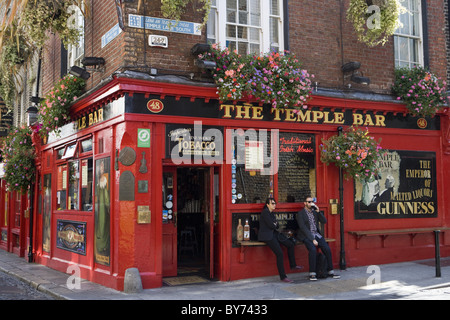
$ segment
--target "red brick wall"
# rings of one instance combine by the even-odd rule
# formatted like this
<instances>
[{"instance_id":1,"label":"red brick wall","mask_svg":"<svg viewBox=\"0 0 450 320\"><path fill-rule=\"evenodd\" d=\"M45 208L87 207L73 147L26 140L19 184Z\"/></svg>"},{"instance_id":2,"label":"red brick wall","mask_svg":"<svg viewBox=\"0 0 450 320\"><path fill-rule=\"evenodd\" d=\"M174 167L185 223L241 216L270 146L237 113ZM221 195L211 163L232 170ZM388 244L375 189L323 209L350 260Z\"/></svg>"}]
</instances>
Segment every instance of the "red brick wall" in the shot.
<instances>
[{"instance_id":1,"label":"red brick wall","mask_svg":"<svg viewBox=\"0 0 450 320\"><path fill-rule=\"evenodd\" d=\"M304 67L316 76L316 80L322 87L341 88L350 82L343 80L343 75L340 68L342 64L351 61L357 61L361 62L360 72L371 79L371 83L369 87L351 83L353 88L361 89L384 93L388 93L393 82L394 72L394 51L393 36L384 46L380 45L371 48L364 44L359 42L351 24L346 19L346 11L350 1L331 0L317 0L313 1L301 0L289 1L290 39L290 50L296 54L304 63ZM444 80L446 75L446 61L443 2L427 0L428 18L428 29L430 69ZM342 37L340 27L342 2L343 2L342 23Z\"/></svg>"},{"instance_id":2,"label":"red brick wall","mask_svg":"<svg viewBox=\"0 0 450 320\"><path fill-rule=\"evenodd\" d=\"M341 69L342 64L351 61L361 61L360 72L371 79L370 87L351 83L352 88L388 94L393 81L394 69L394 55L393 38L385 44L371 48L358 41L351 25L346 19L346 11L350 0L289 0L289 41L290 49L303 63L304 68L316 76L319 87L343 89L351 82L344 78ZM206 35L198 36L132 28L127 26L129 13L157 17L161 17L159 1L146 0L146 5L137 10L137 1L124 3L124 13L125 31L103 48L101 48L101 37L118 22L115 1L95 1L85 21L85 56L105 57L106 63L104 73L92 73L88 83L88 90L117 70L131 69L143 71L149 71L151 67L157 69L159 74L171 74L189 76L193 72L197 77L201 71L194 64L194 58L189 52L194 44L205 41ZM429 60L431 70L445 80L446 74L446 62L444 5L442 1L427 0L428 20ZM54 82L60 78L60 43L55 37L51 37L45 54L43 76L44 83L43 87L44 91L48 90ZM168 36L169 48L148 47L148 37L151 33ZM201 15L191 6L181 20L189 21L201 21Z\"/></svg>"}]
</instances>

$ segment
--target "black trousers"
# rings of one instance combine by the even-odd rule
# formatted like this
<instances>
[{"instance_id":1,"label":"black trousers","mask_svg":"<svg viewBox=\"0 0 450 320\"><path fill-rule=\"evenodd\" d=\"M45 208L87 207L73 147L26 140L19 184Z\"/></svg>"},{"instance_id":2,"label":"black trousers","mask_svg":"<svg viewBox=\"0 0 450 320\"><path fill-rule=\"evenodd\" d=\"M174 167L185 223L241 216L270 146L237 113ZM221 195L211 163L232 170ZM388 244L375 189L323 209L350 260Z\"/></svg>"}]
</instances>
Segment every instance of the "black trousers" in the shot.
<instances>
[{"instance_id":1,"label":"black trousers","mask_svg":"<svg viewBox=\"0 0 450 320\"><path fill-rule=\"evenodd\" d=\"M290 267L293 268L296 266L295 255L294 251L295 247L294 243L290 240L284 237L279 237L279 232L274 232L274 236L271 240L265 241L269 248L272 250L276 257L276 261L279 274L281 281L287 277L284 266L284 257L282 249L281 244L287 248L289 263Z\"/></svg>"},{"instance_id":2,"label":"black trousers","mask_svg":"<svg viewBox=\"0 0 450 320\"><path fill-rule=\"evenodd\" d=\"M313 243L312 241L308 239L304 239L303 241L309 253L309 272L316 272L316 262L317 248ZM318 243L318 248L320 248L322 252L325 256L327 261L327 271L329 271L333 270L332 257L330 248L328 244L324 238L322 236L321 238L315 237L315 241L316 239Z\"/></svg>"}]
</instances>

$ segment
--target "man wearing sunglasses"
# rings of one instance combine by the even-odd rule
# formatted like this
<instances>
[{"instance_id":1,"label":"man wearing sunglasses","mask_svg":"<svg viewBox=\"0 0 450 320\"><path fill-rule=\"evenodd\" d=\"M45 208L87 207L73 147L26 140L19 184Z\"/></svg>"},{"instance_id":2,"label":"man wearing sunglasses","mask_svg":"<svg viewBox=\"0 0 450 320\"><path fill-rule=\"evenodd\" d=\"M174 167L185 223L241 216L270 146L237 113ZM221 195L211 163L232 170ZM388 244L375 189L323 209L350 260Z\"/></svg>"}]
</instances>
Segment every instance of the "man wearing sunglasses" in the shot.
<instances>
[{"instance_id":1,"label":"man wearing sunglasses","mask_svg":"<svg viewBox=\"0 0 450 320\"><path fill-rule=\"evenodd\" d=\"M276 230L279 228L274 212L276 206L276 202L274 198L268 198L264 207L261 213L258 235L258 240L266 243L276 256L276 261L279 274L281 281L289 283L294 282L288 278L285 272L284 263L284 256L280 244L282 244L287 248L290 267L294 270L299 270L303 268L296 265L295 255L294 250L295 252L294 242Z\"/></svg>"},{"instance_id":2,"label":"man wearing sunglasses","mask_svg":"<svg viewBox=\"0 0 450 320\"><path fill-rule=\"evenodd\" d=\"M309 264L310 280L317 280L316 271L317 248L320 248L322 252L325 255L327 262L328 277L339 278L339 276L334 274L331 251L329 246L322 234L319 226L319 222L325 224L327 221L324 215L314 203L312 197L307 197L304 203L305 207L300 211L298 213L296 218L299 226L297 233L297 238L304 243L309 253L308 257L309 259Z\"/></svg>"}]
</instances>

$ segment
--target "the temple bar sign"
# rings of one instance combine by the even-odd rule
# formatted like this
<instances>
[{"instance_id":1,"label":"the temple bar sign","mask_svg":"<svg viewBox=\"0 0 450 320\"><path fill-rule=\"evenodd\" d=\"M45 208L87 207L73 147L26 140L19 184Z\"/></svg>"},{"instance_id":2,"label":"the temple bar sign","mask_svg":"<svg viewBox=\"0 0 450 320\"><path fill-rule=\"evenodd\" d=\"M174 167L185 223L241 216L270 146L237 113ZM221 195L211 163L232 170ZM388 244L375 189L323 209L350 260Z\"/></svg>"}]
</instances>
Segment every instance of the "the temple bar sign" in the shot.
<instances>
[{"instance_id":1,"label":"the temple bar sign","mask_svg":"<svg viewBox=\"0 0 450 320\"><path fill-rule=\"evenodd\" d=\"M272 109L271 112L273 117L273 121L296 122L310 123L333 124L344 125L346 121L345 112L338 112L315 110L278 109ZM219 107L224 113L222 118L228 118L248 120L263 120L264 118L262 106L255 106L248 104L239 105L227 104L223 104ZM385 115L353 113L352 118L352 125L359 126L373 126L386 127L386 120Z\"/></svg>"},{"instance_id":2,"label":"the temple bar sign","mask_svg":"<svg viewBox=\"0 0 450 320\"><path fill-rule=\"evenodd\" d=\"M187 116L199 119L203 118L214 119L255 121L253 122L266 121L295 124L304 124L344 126L357 126L386 128L432 130L440 130L440 117L436 116L432 118L421 118L399 112L370 110L362 103L360 109L346 108L335 106L310 106L306 109L274 108L269 104L237 103L228 102L222 103L217 100L194 99L187 97L177 97L167 96L162 99L157 95L147 96L137 93L131 96L126 94L126 113L148 114L160 116ZM147 108L149 102L153 103L158 100L158 105L164 108Z\"/></svg>"}]
</instances>

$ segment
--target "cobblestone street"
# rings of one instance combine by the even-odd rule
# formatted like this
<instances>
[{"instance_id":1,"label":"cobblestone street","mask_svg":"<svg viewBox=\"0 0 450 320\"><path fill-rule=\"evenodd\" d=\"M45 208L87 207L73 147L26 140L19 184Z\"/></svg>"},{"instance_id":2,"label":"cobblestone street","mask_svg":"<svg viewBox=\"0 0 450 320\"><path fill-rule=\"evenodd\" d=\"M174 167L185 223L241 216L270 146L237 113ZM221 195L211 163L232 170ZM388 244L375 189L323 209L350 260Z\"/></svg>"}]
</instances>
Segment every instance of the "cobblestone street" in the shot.
<instances>
[{"instance_id":1,"label":"cobblestone street","mask_svg":"<svg viewBox=\"0 0 450 320\"><path fill-rule=\"evenodd\" d=\"M2 272L0 272L0 300L54 300L53 298L45 294L40 292L26 284L17 279Z\"/></svg>"}]
</instances>

